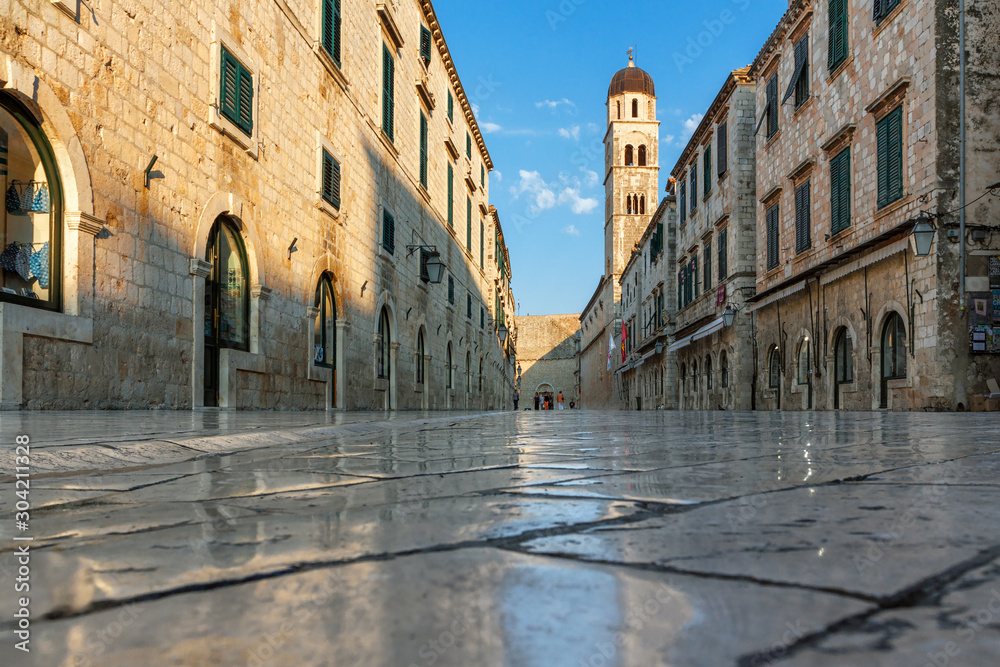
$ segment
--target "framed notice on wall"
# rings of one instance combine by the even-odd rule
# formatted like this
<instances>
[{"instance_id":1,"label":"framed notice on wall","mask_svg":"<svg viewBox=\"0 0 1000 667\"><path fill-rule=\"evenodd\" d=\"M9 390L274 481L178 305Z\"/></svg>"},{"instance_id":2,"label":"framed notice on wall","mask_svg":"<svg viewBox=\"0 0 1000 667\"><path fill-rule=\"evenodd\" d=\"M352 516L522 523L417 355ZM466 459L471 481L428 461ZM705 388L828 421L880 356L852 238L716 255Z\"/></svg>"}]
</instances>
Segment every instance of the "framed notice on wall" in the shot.
<instances>
[{"instance_id":1,"label":"framed notice on wall","mask_svg":"<svg viewBox=\"0 0 1000 667\"><path fill-rule=\"evenodd\" d=\"M982 292L968 293L968 307L970 347L971 352L983 354L1000 354L1000 289L993 289L989 292ZM993 279L991 263L991 284Z\"/></svg>"}]
</instances>

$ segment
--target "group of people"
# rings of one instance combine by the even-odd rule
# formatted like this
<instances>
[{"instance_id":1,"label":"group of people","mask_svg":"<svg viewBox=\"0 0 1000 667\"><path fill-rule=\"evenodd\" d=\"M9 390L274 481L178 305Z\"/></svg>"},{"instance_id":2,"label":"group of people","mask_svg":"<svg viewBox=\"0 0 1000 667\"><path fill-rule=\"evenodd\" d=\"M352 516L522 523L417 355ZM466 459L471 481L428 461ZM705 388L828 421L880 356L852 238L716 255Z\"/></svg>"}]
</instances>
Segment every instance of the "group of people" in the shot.
<instances>
[{"instance_id":1,"label":"group of people","mask_svg":"<svg viewBox=\"0 0 1000 667\"><path fill-rule=\"evenodd\" d=\"M554 398L551 393L540 394L537 391L534 396L534 410L551 410L555 409L562 410L564 409L565 398L563 394L560 390ZM514 410L517 411L519 404L519 392L515 391L513 395ZM570 409L575 409L575 402L571 401L569 405Z\"/></svg>"}]
</instances>

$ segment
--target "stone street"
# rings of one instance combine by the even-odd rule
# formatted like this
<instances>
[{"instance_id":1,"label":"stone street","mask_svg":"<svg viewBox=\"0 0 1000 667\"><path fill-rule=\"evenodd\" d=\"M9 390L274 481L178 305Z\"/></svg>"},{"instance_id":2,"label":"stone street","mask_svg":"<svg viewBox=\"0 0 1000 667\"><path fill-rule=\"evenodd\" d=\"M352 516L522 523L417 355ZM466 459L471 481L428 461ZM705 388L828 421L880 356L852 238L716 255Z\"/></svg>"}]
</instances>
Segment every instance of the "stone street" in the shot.
<instances>
[{"instance_id":1,"label":"stone street","mask_svg":"<svg viewBox=\"0 0 1000 667\"><path fill-rule=\"evenodd\" d=\"M1000 655L1000 445L996 418L987 414L646 412L397 413L245 413L243 412L8 413L0 416L0 642L1 665L203 665L572 666L995 665ZM30 435L30 528L16 531L15 438ZM15 649L19 598L30 595L30 654ZM15 593L20 546L30 544L30 593Z\"/></svg>"}]
</instances>

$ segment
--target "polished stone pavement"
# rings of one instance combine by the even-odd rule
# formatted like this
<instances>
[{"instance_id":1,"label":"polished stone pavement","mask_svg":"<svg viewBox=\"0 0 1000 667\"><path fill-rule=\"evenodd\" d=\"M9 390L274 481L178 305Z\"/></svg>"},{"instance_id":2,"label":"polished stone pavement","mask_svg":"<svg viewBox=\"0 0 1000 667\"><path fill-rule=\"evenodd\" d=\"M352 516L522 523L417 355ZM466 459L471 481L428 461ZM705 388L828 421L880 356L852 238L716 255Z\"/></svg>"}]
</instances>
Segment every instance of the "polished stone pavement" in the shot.
<instances>
[{"instance_id":1,"label":"polished stone pavement","mask_svg":"<svg viewBox=\"0 0 1000 667\"><path fill-rule=\"evenodd\" d=\"M0 665L226 665L557 666L937 665L1000 665L1000 419L984 414L814 413L525 412L496 414L252 413L202 411L181 413L0 413ZM16 594L14 438L24 432L32 436L31 522L31 600L31 654L14 650Z\"/></svg>"}]
</instances>

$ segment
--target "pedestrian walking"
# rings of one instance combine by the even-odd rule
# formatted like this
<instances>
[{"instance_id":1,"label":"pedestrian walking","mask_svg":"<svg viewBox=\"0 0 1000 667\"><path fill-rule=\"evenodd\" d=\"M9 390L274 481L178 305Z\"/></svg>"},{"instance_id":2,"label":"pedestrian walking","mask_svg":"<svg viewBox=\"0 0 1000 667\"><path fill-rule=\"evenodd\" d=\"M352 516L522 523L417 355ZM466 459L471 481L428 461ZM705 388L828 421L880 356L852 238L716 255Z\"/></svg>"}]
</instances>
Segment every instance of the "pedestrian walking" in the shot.
<instances>
[{"instance_id":1,"label":"pedestrian walking","mask_svg":"<svg viewBox=\"0 0 1000 667\"><path fill-rule=\"evenodd\" d=\"M563 411L564 407L564 396L560 389L557 397L558 409Z\"/></svg>"},{"instance_id":2,"label":"pedestrian walking","mask_svg":"<svg viewBox=\"0 0 1000 667\"><path fill-rule=\"evenodd\" d=\"M540 408L540 397L538 393L536 392L534 396L534 410L538 411Z\"/></svg>"},{"instance_id":3,"label":"pedestrian walking","mask_svg":"<svg viewBox=\"0 0 1000 667\"><path fill-rule=\"evenodd\" d=\"M519 392L515 390L513 394L513 400L514 410L516 411L518 410L519 396Z\"/></svg>"}]
</instances>

